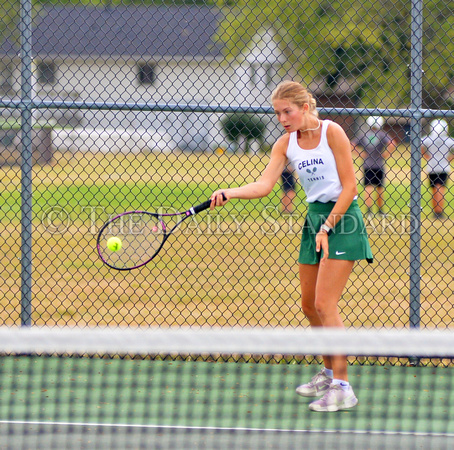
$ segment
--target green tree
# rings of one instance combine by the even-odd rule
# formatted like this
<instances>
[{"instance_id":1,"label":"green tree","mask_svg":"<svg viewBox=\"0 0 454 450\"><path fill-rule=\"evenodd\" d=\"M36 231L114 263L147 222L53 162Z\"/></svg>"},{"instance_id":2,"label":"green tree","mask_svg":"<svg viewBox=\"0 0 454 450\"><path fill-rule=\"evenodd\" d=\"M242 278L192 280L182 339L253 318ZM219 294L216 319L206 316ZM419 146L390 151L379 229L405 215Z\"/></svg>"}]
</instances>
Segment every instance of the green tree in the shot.
<instances>
[{"instance_id":1,"label":"green tree","mask_svg":"<svg viewBox=\"0 0 454 450\"><path fill-rule=\"evenodd\" d=\"M265 129L265 124L261 121L259 117L251 114L241 113L233 113L225 116L221 123L225 134L228 140L232 145L232 147L235 151L239 149L240 140L243 138L245 141L245 145L244 152L248 153L251 141L256 140L263 144L263 137Z\"/></svg>"},{"instance_id":2,"label":"green tree","mask_svg":"<svg viewBox=\"0 0 454 450\"><path fill-rule=\"evenodd\" d=\"M18 35L17 30L17 26L19 19L19 14L20 0L3 0L0 3L0 43L6 38L12 36L17 38Z\"/></svg>"},{"instance_id":3,"label":"green tree","mask_svg":"<svg viewBox=\"0 0 454 450\"><path fill-rule=\"evenodd\" d=\"M145 5L143 6L152 5L167 5L171 6L186 5L207 5L207 0L33 0L34 3L45 5L51 4L56 5L64 5L79 6L83 5L88 6L123 6L134 5L138 6Z\"/></svg>"},{"instance_id":4,"label":"green tree","mask_svg":"<svg viewBox=\"0 0 454 450\"><path fill-rule=\"evenodd\" d=\"M430 0L426 0L424 11L424 50L423 54L424 84L427 106L432 108L441 107L446 109L450 108L454 108L454 103L450 100L446 98L446 87L454 83L454 22L453 5L451 1Z\"/></svg>"},{"instance_id":5,"label":"green tree","mask_svg":"<svg viewBox=\"0 0 454 450\"><path fill-rule=\"evenodd\" d=\"M273 29L287 60L282 69L282 74L298 75L307 85L314 80L323 80L323 89L335 90L341 81L347 79L355 89L358 105L382 107L400 107L409 103L410 89L409 75L410 53L410 11L411 3L407 0L322 0L315 2L311 0L51 0L33 0L34 10L45 4L64 5L112 6L133 4L138 5L163 4L216 5L222 10L224 17L219 30L219 37L225 44L227 58L237 58L252 41L256 33L262 29ZM454 81L454 18L451 3L444 0L425 0L423 9L424 23L423 43L424 77L424 100L427 107L454 107L445 97L446 87ZM8 35L18 38L17 28L20 0L1 0L0 5L0 40Z\"/></svg>"},{"instance_id":6,"label":"green tree","mask_svg":"<svg viewBox=\"0 0 454 450\"><path fill-rule=\"evenodd\" d=\"M234 3L220 0L218 3L225 15L218 37L226 44L226 55L231 58L238 57L251 42L256 32L262 28L273 29L288 60L282 69L282 74L297 74L306 85L315 80L323 80L325 90L334 90L342 80L347 79L354 88L359 105L379 107L396 107L408 105L410 92L409 72L410 56L410 2L406 0L324 0L317 2L306 0L241 0ZM444 0L433 0L426 3L424 10L424 26L430 33L424 33L425 76L424 85L426 92L433 90L433 83L443 87L453 78L453 56L454 52L453 25L453 16Z\"/></svg>"}]
</instances>

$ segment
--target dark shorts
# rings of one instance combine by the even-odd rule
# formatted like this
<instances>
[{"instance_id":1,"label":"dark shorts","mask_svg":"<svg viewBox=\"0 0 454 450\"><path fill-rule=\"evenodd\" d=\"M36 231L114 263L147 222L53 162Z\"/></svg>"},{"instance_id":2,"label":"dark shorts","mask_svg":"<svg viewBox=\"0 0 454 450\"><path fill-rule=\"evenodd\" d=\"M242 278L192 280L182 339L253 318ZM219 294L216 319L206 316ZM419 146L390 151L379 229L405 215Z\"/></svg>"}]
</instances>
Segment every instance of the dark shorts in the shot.
<instances>
[{"instance_id":1,"label":"dark shorts","mask_svg":"<svg viewBox=\"0 0 454 450\"><path fill-rule=\"evenodd\" d=\"M290 171L284 170L282 173L282 189L284 192L295 191L295 179L292 172Z\"/></svg>"},{"instance_id":2,"label":"dark shorts","mask_svg":"<svg viewBox=\"0 0 454 450\"><path fill-rule=\"evenodd\" d=\"M368 237L364 222L363 216L356 200L354 200L349 208L334 228L328 239L329 247L329 259L348 260L350 261L366 259L369 263L373 262L373 255L369 244ZM323 252L316 252L315 237L321 226L326 220L335 204L334 202L324 203L319 202L309 203L307 215L303 228L299 258L299 264L318 264Z\"/></svg>"},{"instance_id":3,"label":"dark shorts","mask_svg":"<svg viewBox=\"0 0 454 450\"><path fill-rule=\"evenodd\" d=\"M365 169L364 172L364 185L366 186L370 185L378 187L384 187L384 183L385 175L384 170L380 169Z\"/></svg>"},{"instance_id":4,"label":"dark shorts","mask_svg":"<svg viewBox=\"0 0 454 450\"><path fill-rule=\"evenodd\" d=\"M429 176L430 187L441 186L446 186L448 178L448 174L445 172L441 172L443 173L430 173Z\"/></svg>"}]
</instances>

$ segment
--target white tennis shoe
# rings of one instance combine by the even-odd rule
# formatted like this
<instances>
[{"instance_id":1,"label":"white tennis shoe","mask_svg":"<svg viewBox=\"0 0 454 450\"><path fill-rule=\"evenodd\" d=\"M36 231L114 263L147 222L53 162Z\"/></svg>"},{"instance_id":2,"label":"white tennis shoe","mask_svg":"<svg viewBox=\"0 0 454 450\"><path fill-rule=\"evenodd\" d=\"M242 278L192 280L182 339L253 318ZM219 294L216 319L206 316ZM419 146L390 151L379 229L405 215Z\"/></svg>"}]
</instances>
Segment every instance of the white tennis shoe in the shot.
<instances>
[{"instance_id":1,"label":"white tennis shoe","mask_svg":"<svg viewBox=\"0 0 454 450\"><path fill-rule=\"evenodd\" d=\"M326 375L325 368L323 368L320 372L315 375L309 383L301 385L296 388L296 393L304 397L317 397L322 395L328 390L331 383L332 383L332 379Z\"/></svg>"},{"instance_id":2,"label":"white tennis shoe","mask_svg":"<svg viewBox=\"0 0 454 450\"><path fill-rule=\"evenodd\" d=\"M358 401L350 385L346 391L339 385L331 384L321 399L315 401L309 404L309 408L313 411L324 412L332 412L352 408L357 405Z\"/></svg>"}]
</instances>

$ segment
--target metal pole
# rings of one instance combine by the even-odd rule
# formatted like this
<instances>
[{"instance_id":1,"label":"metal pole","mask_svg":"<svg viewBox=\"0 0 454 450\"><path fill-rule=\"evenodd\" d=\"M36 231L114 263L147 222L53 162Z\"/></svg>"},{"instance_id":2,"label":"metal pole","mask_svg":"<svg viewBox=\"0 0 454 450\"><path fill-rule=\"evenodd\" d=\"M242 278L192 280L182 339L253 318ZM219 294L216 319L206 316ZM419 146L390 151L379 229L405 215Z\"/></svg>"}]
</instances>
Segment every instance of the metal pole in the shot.
<instances>
[{"instance_id":1,"label":"metal pole","mask_svg":"<svg viewBox=\"0 0 454 450\"><path fill-rule=\"evenodd\" d=\"M421 231L421 130L422 108L422 42L423 0L412 0L411 15L411 108L412 114L410 124L411 157L410 222L411 226L410 233L410 307L409 316L411 328L420 328L420 296L421 292L420 281Z\"/></svg>"},{"instance_id":2,"label":"metal pole","mask_svg":"<svg viewBox=\"0 0 454 450\"><path fill-rule=\"evenodd\" d=\"M22 155L21 162L22 182L21 193L21 315L21 326L30 326L32 310L31 306L32 288L32 66L32 53L31 44L32 36L31 27L32 7L31 0L21 0L21 19L20 23L21 39L21 127Z\"/></svg>"}]
</instances>

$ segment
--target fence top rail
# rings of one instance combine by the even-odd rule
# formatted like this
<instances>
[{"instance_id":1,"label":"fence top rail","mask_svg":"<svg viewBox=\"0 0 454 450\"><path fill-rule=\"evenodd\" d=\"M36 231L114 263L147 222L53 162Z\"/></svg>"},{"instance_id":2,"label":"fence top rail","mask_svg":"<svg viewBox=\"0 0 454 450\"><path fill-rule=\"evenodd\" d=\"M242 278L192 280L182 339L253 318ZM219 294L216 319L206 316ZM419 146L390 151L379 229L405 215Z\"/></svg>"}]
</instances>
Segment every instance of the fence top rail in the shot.
<instances>
[{"instance_id":1,"label":"fence top rail","mask_svg":"<svg viewBox=\"0 0 454 450\"><path fill-rule=\"evenodd\" d=\"M263 114L274 114L274 109L270 106L240 105L225 105L178 103L129 102L63 101L38 101L24 102L20 100L10 100L0 99L0 108L26 109L63 109L129 111L143 111L154 112L158 111L169 112L191 112L214 113L240 113ZM426 118L454 118L454 110L447 110L403 108L390 109L374 108L354 108L325 107L317 109L320 114L351 115L357 116L374 115L387 117Z\"/></svg>"}]
</instances>

